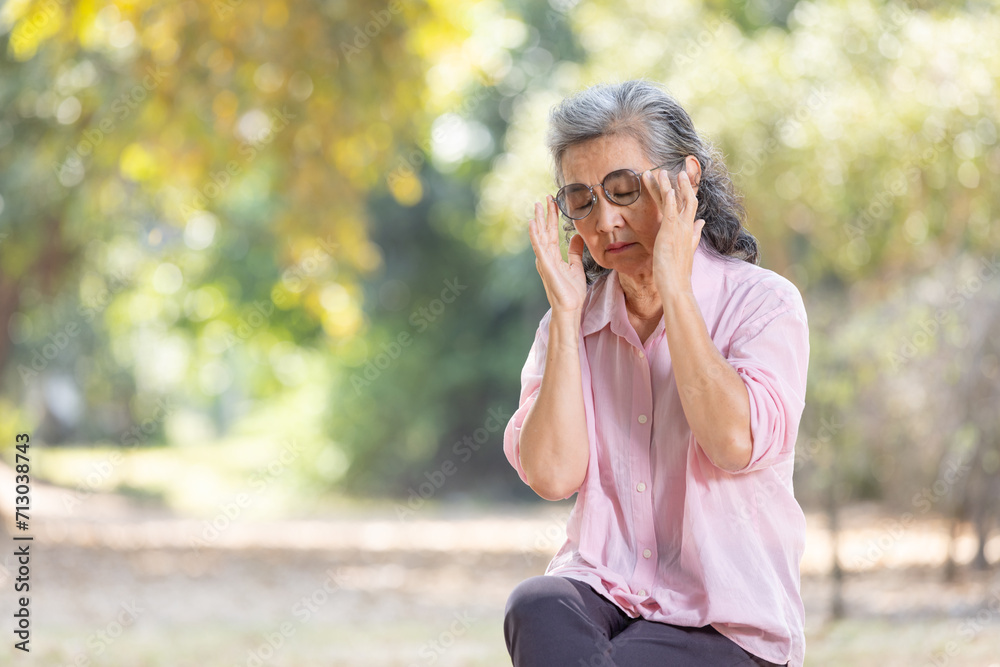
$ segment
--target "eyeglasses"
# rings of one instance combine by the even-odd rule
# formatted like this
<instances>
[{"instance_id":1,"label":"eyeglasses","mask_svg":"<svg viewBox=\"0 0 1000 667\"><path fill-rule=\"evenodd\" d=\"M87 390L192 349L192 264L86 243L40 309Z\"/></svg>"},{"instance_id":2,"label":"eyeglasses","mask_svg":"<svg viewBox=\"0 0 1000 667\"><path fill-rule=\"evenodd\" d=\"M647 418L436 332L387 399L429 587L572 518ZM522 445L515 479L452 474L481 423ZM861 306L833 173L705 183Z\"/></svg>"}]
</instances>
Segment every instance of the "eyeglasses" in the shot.
<instances>
[{"instance_id":1,"label":"eyeglasses","mask_svg":"<svg viewBox=\"0 0 1000 667\"><path fill-rule=\"evenodd\" d=\"M641 177L630 169L620 169L610 173L605 177L600 186L609 202L619 206L627 206L637 201L641 193ZM597 200L597 196L592 187L579 183L573 183L562 187L556 195L555 200L561 212L568 218L572 220L578 220L584 218L590 214ZM668 166L661 165L648 170L653 171Z\"/></svg>"}]
</instances>

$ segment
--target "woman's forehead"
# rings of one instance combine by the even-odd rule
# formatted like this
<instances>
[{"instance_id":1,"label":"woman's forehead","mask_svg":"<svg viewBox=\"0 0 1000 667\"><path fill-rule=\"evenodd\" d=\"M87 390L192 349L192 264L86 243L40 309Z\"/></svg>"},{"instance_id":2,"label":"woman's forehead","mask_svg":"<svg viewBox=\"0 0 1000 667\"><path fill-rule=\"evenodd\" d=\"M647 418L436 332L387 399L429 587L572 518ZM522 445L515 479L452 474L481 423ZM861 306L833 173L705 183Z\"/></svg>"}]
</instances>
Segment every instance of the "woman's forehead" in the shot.
<instances>
[{"instance_id":1,"label":"woman's forehead","mask_svg":"<svg viewBox=\"0 0 1000 667\"><path fill-rule=\"evenodd\" d=\"M618 169L628 168L633 170L648 168L648 159L638 142L633 137L626 135L607 135L569 146L564 153L561 166L564 182L569 183L576 182L597 183L609 173Z\"/></svg>"}]
</instances>

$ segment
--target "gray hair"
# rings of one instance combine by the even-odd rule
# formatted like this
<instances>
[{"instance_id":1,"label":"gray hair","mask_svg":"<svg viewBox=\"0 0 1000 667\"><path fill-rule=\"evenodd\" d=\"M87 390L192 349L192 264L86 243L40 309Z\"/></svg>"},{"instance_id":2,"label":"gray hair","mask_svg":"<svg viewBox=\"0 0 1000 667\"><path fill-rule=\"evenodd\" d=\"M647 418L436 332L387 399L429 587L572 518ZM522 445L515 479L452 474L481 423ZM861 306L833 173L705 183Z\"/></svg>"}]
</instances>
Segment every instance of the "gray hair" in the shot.
<instances>
[{"instance_id":1,"label":"gray hair","mask_svg":"<svg viewBox=\"0 0 1000 667\"><path fill-rule=\"evenodd\" d=\"M746 216L740 195L736 191L720 152L698 135L688 114L673 97L663 90L644 80L633 80L621 83L594 85L564 100L550 112L547 145L554 161L555 179L559 186L563 186L562 161L566 150L571 146L604 136L623 135L632 137L643 147L647 158L656 165L666 165L673 176L683 169L686 156L692 155L700 162L702 173L699 184L697 217L706 221L701 235L716 254L758 264L759 260L757 241L743 226ZM583 258L588 285L609 271L596 263L589 251L585 248ZM576 228L570 219L563 227L569 239Z\"/></svg>"}]
</instances>

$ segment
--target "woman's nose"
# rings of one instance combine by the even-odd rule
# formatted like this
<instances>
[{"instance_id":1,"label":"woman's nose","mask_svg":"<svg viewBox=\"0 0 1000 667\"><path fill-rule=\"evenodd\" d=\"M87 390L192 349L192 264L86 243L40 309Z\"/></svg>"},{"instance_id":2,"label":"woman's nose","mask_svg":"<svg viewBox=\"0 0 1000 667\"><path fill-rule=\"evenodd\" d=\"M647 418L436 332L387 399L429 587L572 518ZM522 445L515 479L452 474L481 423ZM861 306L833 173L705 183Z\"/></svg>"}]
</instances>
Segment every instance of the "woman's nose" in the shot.
<instances>
[{"instance_id":1,"label":"woman's nose","mask_svg":"<svg viewBox=\"0 0 1000 667\"><path fill-rule=\"evenodd\" d=\"M602 193L600 193L590 215L596 216L596 230L599 232L608 232L623 225L624 221L621 215L622 207L611 204Z\"/></svg>"}]
</instances>

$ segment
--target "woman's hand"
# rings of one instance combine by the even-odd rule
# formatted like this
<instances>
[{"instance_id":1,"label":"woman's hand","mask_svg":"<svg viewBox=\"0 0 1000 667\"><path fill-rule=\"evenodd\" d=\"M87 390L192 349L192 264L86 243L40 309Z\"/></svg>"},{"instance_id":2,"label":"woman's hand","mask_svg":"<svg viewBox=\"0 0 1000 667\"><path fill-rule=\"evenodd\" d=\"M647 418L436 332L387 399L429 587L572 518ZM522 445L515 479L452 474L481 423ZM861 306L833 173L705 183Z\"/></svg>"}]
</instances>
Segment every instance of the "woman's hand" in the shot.
<instances>
[{"instance_id":1,"label":"woman's hand","mask_svg":"<svg viewBox=\"0 0 1000 667\"><path fill-rule=\"evenodd\" d=\"M698 205L696 194L686 171L681 171L677 178L679 188L673 189L666 170L647 171L642 176L661 214L660 227L654 244L653 257L653 268L654 280L663 298L679 291L690 291L694 252L700 240L705 221L701 219L694 220Z\"/></svg>"},{"instance_id":2,"label":"woman's hand","mask_svg":"<svg viewBox=\"0 0 1000 667\"><path fill-rule=\"evenodd\" d=\"M536 268L542 280L553 313L581 313L587 291L587 287L582 257L585 244L582 237L578 234L574 235L570 241L568 253L568 262L563 260L559 243L559 212L556 204L551 196L547 196L545 209L541 203L535 202L535 217L529 222L529 232L531 244L536 257Z\"/></svg>"},{"instance_id":3,"label":"woman's hand","mask_svg":"<svg viewBox=\"0 0 1000 667\"><path fill-rule=\"evenodd\" d=\"M673 364L673 374L685 416L699 445L717 467L730 471L743 470L751 461L753 442L750 420L751 411L748 390L742 378L715 345L709 334L703 315L693 293L691 279L694 254L700 240L705 221L696 219L697 197L687 172L681 171L676 189L671 187L668 174L658 173L657 177L647 172L643 176L661 213L661 225L654 243L653 274L662 301L667 344Z\"/></svg>"},{"instance_id":4,"label":"woman's hand","mask_svg":"<svg viewBox=\"0 0 1000 667\"><path fill-rule=\"evenodd\" d=\"M580 336L582 311L587 289L582 257L585 244L579 234L571 238L568 263L562 259L558 238L559 212L553 198L546 197L546 211L541 203L535 204L535 218L529 222L530 241L536 256L536 265L552 309L552 317L549 323L543 374L535 401L524 418L521 429L519 459L527 482L538 495L549 500L564 499L576 492L584 482L589 462L590 450L586 411L582 388L581 340Z\"/></svg>"}]
</instances>

